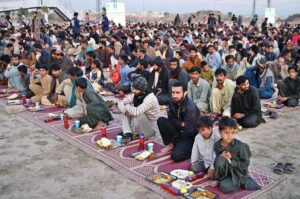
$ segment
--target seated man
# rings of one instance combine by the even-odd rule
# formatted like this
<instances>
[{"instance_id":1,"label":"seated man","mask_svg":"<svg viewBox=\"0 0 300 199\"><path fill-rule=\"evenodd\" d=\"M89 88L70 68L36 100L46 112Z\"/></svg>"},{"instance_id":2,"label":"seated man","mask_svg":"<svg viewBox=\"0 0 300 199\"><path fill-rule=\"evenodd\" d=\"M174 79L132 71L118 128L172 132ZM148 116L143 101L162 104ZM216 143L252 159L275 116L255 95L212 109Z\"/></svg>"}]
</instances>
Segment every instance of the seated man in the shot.
<instances>
[{"instance_id":1,"label":"seated man","mask_svg":"<svg viewBox=\"0 0 300 199\"><path fill-rule=\"evenodd\" d=\"M230 116L231 112L230 113L231 103L231 99L235 89L235 83L231 80L226 78L226 73L225 69L219 68L215 71L215 79L212 86L211 103L211 110L214 115L218 115L222 114L224 116Z\"/></svg>"},{"instance_id":2,"label":"seated man","mask_svg":"<svg viewBox=\"0 0 300 199\"><path fill-rule=\"evenodd\" d=\"M124 99L118 103L118 107L122 113L122 125L123 135L128 139L132 140L133 136L137 136L140 132L144 132L145 136L148 137L154 136L155 134L159 132L157 125L157 120L160 115L160 108L156 96L152 92L148 92L148 85L147 80L143 77L139 77L134 80L132 87L132 93L134 94L129 95Z\"/></svg>"},{"instance_id":3,"label":"seated man","mask_svg":"<svg viewBox=\"0 0 300 199\"><path fill-rule=\"evenodd\" d=\"M270 64L270 68L273 73L274 77L276 83L278 83L278 81L283 80L288 76L288 70L287 72L288 67L285 63L285 61L283 57L279 57L276 63L274 63Z\"/></svg>"},{"instance_id":4,"label":"seated man","mask_svg":"<svg viewBox=\"0 0 300 199\"><path fill-rule=\"evenodd\" d=\"M40 64L39 69L35 69L32 73L30 79L30 83L29 87L30 89L34 94L34 95L31 99L32 102L40 102L42 97L44 96L48 96L50 93L52 77L49 75L48 74L48 67L45 65L41 65ZM38 73L40 77L35 78L35 77Z\"/></svg>"},{"instance_id":5,"label":"seated man","mask_svg":"<svg viewBox=\"0 0 300 199\"><path fill-rule=\"evenodd\" d=\"M76 89L82 98L82 100L86 106L84 106L84 115L80 117L80 125L87 124L92 128L94 128L94 131L100 130L103 124L109 125L108 124L113 118L110 112L110 110L106 102L95 92L89 89L87 89L88 86L87 79L80 77L75 81Z\"/></svg>"},{"instance_id":6,"label":"seated man","mask_svg":"<svg viewBox=\"0 0 300 199\"><path fill-rule=\"evenodd\" d=\"M202 60L201 60L197 54L197 49L195 47L191 47L190 49L190 53L188 57L187 58L186 62L183 64L182 69L186 71L190 70L193 66L198 66L200 65Z\"/></svg>"},{"instance_id":7,"label":"seated man","mask_svg":"<svg viewBox=\"0 0 300 199\"><path fill-rule=\"evenodd\" d=\"M217 131L213 131L213 121L210 117L206 116L205 116L198 118L197 127L199 132L195 139L192 151L191 160L191 167L192 171L197 172L207 172L208 175L210 179L213 179L214 175L214 163L216 155L215 156L214 148L214 144L218 141L220 140L220 136L218 132Z\"/></svg>"},{"instance_id":8,"label":"seated man","mask_svg":"<svg viewBox=\"0 0 300 199\"><path fill-rule=\"evenodd\" d=\"M51 67L52 80L51 83L51 88L49 96L45 97L42 98L42 103L46 105L46 104L50 104L49 105L54 103L55 104L56 102L57 101L52 98L55 96L56 92L56 90L64 80L68 79L67 73L66 75L63 71L62 71L60 66L56 63L54 63ZM64 103L61 98L58 100L57 105L58 104L61 105L67 105L67 99ZM58 102L62 102L60 103L58 103Z\"/></svg>"},{"instance_id":9,"label":"seated man","mask_svg":"<svg viewBox=\"0 0 300 199\"><path fill-rule=\"evenodd\" d=\"M205 80L200 77L201 73L201 69L199 67L195 66L189 70L189 72L190 80L188 84L188 97L192 99L198 108L200 112L209 112L209 100L211 92L211 89L209 83Z\"/></svg>"},{"instance_id":10,"label":"seated man","mask_svg":"<svg viewBox=\"0 0 300 199\"><path fill-rule=\"evenodd\" d=\"M10 88L14 88L18 90L19 91L24 92L26 89L21 82L21 77L19 72L18 67L20 64L19 60L19 55L13 55L12 60L13 61L9 64L4 72L4 76L8 79L8 87Z\"/></svg>"},{"instance_id":11,"label":"seated man","mask_svg":"<svg viewBox=\"0 0 300 199\"><path fill-rule=\"evenodd\" d=\"M252 128L257 127L260 123L265 122L263 118L262 117L261 106L259 94L257 88L253 87L254 86L249 86L249 82L247 77L242 75L237 78L236 83L237 85L234 93L232 98L231 107L231 117L235 118L239 124L243 127L248 128Z\"/></svg>"},{"instance_id":12,"label":"seated man","mask_svg":"<svg viewBox=\"0 0 300 199\"><path fill-rule=\"evenodd\" d=\"M31 73L29 73L27 67L24 65L20 65L18 68L18 70L20 75L21 81L21 83L25 89L24 91L26 94L29 90L30 80Z\"/></svg>"},{"instance_id":13,"label":"seated man","mask_svg":"<svg viewBox=\"0 0 300 199\"><path fill-rule=\"evenodd\" d=\"M216 157L214 165L215 171L214 179L218 181L220 190L224 193L232 193L242 188L249 190L259 190L260 188L258 184L250 177L248 173L248 169L250 162L251 152L248 145L234 138L237 128L237 124L235 120L227 117L223 117L219 122L219 132L222 139L215 143L214 149L216 154Z\"/></svg>"},{"instance_id":14,"label":"seated man","mask_svg":"<svg viewBox=\"0 0 300 199\"><path fill-rule=\"evenodd\" d=\"M153 62L153 69L151 73L150 72L149 85L150 89L154 94L157 98L160 105L165 105L169 103L168 83L169 81L168 72L164 64L160 58L156 58Z\"/></svg>"},{"instance_id":15,"label":"seated man","mask_svg":"<svg viewBox=\"0 0 300 199\"><path fill-rule=\"evenodd\" d=\"M256 65L255 67L251 67L246 70L245 75L248 79L251 86L258 88L260 97L262 99L267 99L271 98L275 90L274 87L274 77L273 73L270 69L268 64L266 58L262 57L256 60Z\"/></svg>"},{"instance_id":16,"label":"seated man","mask_svg":"<svg viewBox=\"0 0 300 199\"><path fill-rule=\"evenodd\" d=\"M150 72L147 70L146 70L148 67L148 62L144 60L138 60L138 64L136 68L136 70L132 71L129 73L128 72L128 77L132 83L136 78L140 77L144 77L147 81L149 80Z\"/></svg>"},{"instance_id":17,"label":"seated man","mask_svg":"<svg viewBox=\"0 0 300 199\"><path fill-rule=\"evenodd\" d=\"M279 81L278 83L279 95L278 100L284 104L285 105L290 107L294 107L299 105L300 93L300 78L297 74L297 68L292 66L293 67L289 67L288 70L289 76L285 79L283 81Z\"/></svg>"},{"instance_id":18,"label":"seated man","mask_svg":"<svg viewBox=\"0 0 300 199\"><path fill-rule=\"evenodd\" d=\"M179 83L183 84L186 88L189 80L188 73L186 71L182 70L180 66L179 67L179 62L176 58L172 58L170 61L170 66L169 83L169 90L171 90L172 84L176 82L181 82Z\"/></svg>"},{"instance_id":19,"label":"seated man","mask_svg":"<svg viewBox=\"0 0 300 199\"><path fill-rule=\"evenodd\" d=\"M239 68L238 64L235 61L235 59L233 55L227 55L225 58L226 64L224 65L224 69L225 69L227 74L227 78L233 81L237 78L237 72Z\"/></svg>"},{"instance_id":20,"label":"seated man","mask_svg":"<svg viewBox=\"0 0 300 199\"><path fill-rule=\"evenodd\" d=\"M171 155L171 159L176 162L179 162L190 158L195 137L197 133L197 129L196 124L199 114L198 108L194 102L189 98L187 96L186 88L182 87L184 86L178 82L173 84L172 89L172 100L169 105L168 114L168 118L160 117L157 122L160 133L163 141L167 148L162 149L162 152L172 151Z\"/></svg>"}]
</instances>

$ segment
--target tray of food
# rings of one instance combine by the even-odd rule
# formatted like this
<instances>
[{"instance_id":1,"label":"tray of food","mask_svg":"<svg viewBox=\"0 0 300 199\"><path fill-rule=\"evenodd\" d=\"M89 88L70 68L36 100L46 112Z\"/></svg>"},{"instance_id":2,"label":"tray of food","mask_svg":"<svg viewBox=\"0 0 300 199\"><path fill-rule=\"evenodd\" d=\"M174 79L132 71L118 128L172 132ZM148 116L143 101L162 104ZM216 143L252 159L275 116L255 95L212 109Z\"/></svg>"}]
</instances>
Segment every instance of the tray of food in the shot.
<instances>
[{"instance_id":1,"label":"tray of food","mask_svg":"<svg viewBox=\"0 0 300 199\"><path fill-rule=\"evenodd\" d=\"M172 187L176 188L176 189L180 190L184 188L188 190L192 188L193 184L192 186L192 183L184 181L186 180L179 179L177 180L172 182Z\"/></svg>"},{"instance_id":2,"label":"tray of food","mask_svg":"<svg viewBox=\"0 0 300 199\"><path fill-rule=\"evenodd\" d=\"M185 193L185 198L190 199L217 199L219 194L215 193L208 191L201 187L199 187L194 189L193 189L186 194Z\"/></svg>"},{"instance_id":3,"label":"tray of food","mask_svg":"<svg viewBox=\"0 0 300 199\"><path fill-rule=\"evenodd\" d=\"M112 92L108 91L103 91L99 92L100 95L105 96L113 96L114 94Z\"/></svg>"},{"instance_id":4,"label":"tray of food","mask_svg":"<svg viewBox=\"0 0 300 199\"><path fill-rule=\"evenodd\" d=\"M194 175L194 172L186 170L178 169L176 169L172 171L171 170L170 174L177 177L177 178L181 179L185 179L186 177Z\"/></svg>"},{"instance_id":5,"label":"tray of food","mask_svg":"<svg viewBox=\"0 0 300 199\"><path fill-rule=\"evenodd\" d=\"M22 101L20 100L7 100L7 105L10 106L17 105L21 105L22 103Z\"/></svg>"},{"instance_id":6,"label":"tray of food","mask_svg":"<svg viewBox=\"0 0 300 199\"><path fill-rule=\"evenodd\" d=\"M107 138L104 137L102 138L96 142L99 147L103 149L107 149L108 150L116 148L120 146L117 142L117 141L111 139L111 140Z\"/></svg>"},{"instance_id":7,"label":"tray of food","mask_svg":"<svg viewBox=\"0 0 300 199\"><path fill-rule=\"evenodd\" d=\"M151 175L146 176L146 180L147 180L156 184L162 185L160 184L170 183L177 179L176 177L163 172L158 172L156 173L155 173Z\"/></svg>"},{"instance_id":8,"label":"tray of food","mask_svg":"<svg viewBox=\"0 0 300 199\"><path fill-rule=\"evenodd\" d=\"M13 100L18 98L19 96L19 95L15 93L7 97L7 100Z\"/></svg>"}]
</instances>

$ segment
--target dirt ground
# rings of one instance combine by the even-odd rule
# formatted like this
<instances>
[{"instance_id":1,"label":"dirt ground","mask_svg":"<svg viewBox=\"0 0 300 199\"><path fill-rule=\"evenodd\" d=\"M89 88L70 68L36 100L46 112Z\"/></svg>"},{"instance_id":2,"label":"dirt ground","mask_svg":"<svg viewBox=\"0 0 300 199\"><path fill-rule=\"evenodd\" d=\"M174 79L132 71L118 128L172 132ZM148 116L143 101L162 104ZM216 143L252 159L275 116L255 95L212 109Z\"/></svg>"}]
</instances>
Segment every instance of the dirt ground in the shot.
<instances>
[{"instance_id":1,"label":"dirt ground","mask_svg":"<svg viewBox=\"0 0 300 199\"><path fill-rule=\"evenodd\" d=\"M2 107L0 107L0 134L3 134L4 138L0 140L0 199L13 198L62 198L66 199L71 198L110 198L119 199L123 198L142 199L156 199L161 197L155 193L124 177L102 162L95 159L50 133L47 129L43 129L30 123L15 115L7 115ZM250 131L240 132L237 136L245 142L249 143L252 151L252 158L251 165L259 167L269 171L272 164L278 161L291 161L296 165L297 169L295 175L286 175L286 179L274 188L259 197L263 199L281 199L300 198L300 193L299 189L300 183L300 151L299 136L300 128L298 124L300 120L300 110L296 110L289 113L283 114L278 120L273 120Z\"/></svg>"}]
</instances>

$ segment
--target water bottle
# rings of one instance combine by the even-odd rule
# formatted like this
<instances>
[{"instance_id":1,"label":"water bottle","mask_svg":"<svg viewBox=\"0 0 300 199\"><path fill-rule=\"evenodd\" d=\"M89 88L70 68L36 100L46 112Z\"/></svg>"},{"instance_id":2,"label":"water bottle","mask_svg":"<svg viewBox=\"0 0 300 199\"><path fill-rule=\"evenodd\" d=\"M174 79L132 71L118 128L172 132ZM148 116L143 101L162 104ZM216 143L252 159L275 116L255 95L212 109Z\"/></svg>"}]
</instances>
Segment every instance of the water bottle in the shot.
<instances>
[{"instance_id":1,"label":"water bottle","mask_svg":"<svg viewBox=\"0 0 300 199\"><path fill-rule=\"evenodd\" d=\"M145 140L144 133L142 132L140 132L139 137L139 148L140 152L141 150L145 150Z\"/></svg>"},{"instance_id":2,"label":"water bottle","mask_svg":"<svg viewBox=\"0 0 300 199\"><path fill-rule=\"evenodd\" d=\"M107 137L106 125L103 124L101 128L101 136L103 137Z\"/></svg>"}]
</instances>

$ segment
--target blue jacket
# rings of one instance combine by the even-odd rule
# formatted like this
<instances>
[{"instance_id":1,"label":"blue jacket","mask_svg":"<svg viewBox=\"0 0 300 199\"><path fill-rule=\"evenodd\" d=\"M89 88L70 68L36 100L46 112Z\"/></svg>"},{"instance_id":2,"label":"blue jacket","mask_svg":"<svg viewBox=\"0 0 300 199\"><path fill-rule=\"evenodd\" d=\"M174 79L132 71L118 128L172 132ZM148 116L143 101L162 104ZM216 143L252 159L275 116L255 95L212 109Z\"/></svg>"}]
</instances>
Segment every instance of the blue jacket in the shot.
<instances>
[{"instance_id":1,"label":"blue jacket","mask_svg":"<svg viewBox=\"0 0 300 199\"><path fill-rule=\"evenodd\" d=\"M102 30L104 33L109 31L109 21L107 17L108 16L104 16L102 22Z\"/></svg>"},{"instance_id":2,"label":"blue jacket","mask_svg":"<svg viewBox=\"0 0 300 199\"><path fill-rule=\"evenodd\" d=\"M73 33L78 34L80 34L80 23L78 19L74 17L73 19L72 17L71 24L71 25Z\"/></svg>"}]
</instances>

